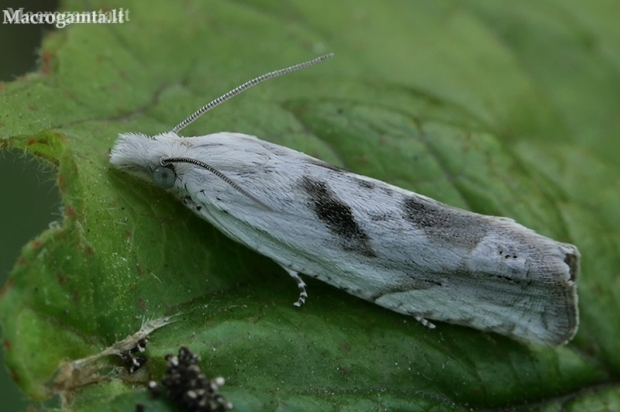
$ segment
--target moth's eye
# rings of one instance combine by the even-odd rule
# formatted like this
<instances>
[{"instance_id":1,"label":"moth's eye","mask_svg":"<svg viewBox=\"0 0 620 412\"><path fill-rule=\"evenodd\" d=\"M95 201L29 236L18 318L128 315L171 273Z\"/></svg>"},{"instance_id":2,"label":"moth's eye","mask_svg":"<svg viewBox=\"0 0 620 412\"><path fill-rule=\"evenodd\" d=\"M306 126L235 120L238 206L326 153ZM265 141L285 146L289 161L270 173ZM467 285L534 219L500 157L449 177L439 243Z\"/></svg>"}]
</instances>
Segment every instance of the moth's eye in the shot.
<instances>
[{"instance_id":1,"label":"moth's eye","mask_svg":"<svg viewBox=\"0 0 620 412\"><path fill-rule=\"evenodd\" d=\"M153 180L156 185L162 188L166 189L171 188L174 184L176 176L174 172L170 167L159 166L154 169L153 174Z\"/></svg>"}]
</instances>

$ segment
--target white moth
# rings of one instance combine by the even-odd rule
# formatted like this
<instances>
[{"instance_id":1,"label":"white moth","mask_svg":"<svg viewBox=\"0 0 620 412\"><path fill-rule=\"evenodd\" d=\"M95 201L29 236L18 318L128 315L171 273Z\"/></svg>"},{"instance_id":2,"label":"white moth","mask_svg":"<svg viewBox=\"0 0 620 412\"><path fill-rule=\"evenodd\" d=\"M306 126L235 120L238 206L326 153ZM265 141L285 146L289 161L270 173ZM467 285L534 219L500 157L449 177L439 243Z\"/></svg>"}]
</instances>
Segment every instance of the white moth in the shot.
<instances>
[{"instance_id":1,"label":"white moth","mask_svg":"<svg viewBox=\"0 0 620 412\"><path fill-rule=\"evenodd\" d=\"M255 78L207 104L170 131L153 136L130 133L121 134L111 152L111 163L116 167L171 191L189 208L229 237L274 260L296 281L300 291L296 307L305 302L307 295L300 273L317 278L349 293L400 313L413 316L426 326L435 327L426 318L498 333L528 342L559 345L571 340L578 328L577 287L580 255L576 247L540 235L508 218L482 215L455 208L378 180L352 173L296 151L244 134L225 132L193 137L181 137L177 133L207 111L248 88L265 80L315 64L332 56L328 55Z\"/></svg>"}]
</instances>

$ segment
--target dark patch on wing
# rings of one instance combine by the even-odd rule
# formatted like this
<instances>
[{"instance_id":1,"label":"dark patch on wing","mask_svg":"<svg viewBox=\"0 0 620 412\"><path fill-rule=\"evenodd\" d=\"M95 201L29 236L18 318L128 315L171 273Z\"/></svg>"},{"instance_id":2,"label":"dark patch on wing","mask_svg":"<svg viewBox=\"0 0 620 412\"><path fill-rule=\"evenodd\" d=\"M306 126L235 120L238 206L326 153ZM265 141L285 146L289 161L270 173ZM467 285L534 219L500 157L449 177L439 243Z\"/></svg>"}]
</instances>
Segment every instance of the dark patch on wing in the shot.
<instances>
[{"instance_id":1,"label":"dark patch on wing","mask_svg":"<svg viewBox=\"0 0 620 412\"><path fill-rule=\"evenodd\" d=\"M394 216L392 212L369 212L368 215L372 221L378 222L381 221L388 221L394 219Z\"/></svg>"},{"instance_id":2,"label":"dark patch on wing","mask_svg":"<svg viewBox=\"0 0 620 412\"><path fill-rule=\"evenodd\" d=\"M361 188L368 189L370 190L375 188L376 187L374 183L372 182L361 179L359 179L355 178L354 180Z\"/></svg>"},{"instance_id":3,"label":"dark patch on wing","mask_svg":"<svg viewBox=\"0 0 620 412\"><path fill-rule=\"evenodd\" d=\"M382 188L382 191L386 196L391 197L394 195L394 191L392 189L386 188Z\"/></svg>"},{"instance_id":4,"label":"dark patch on wing","mask_svg":"<svg viewBox=\"0 0 620 412\"><path fill-rule=\"evenodd\" d=\"M491 228L488 222L482 218L476 218L476 215L445 205L424 199L409 196L404 198L401 205L403 217L418 229L422 229L430 238L436 241L473 249L484 238Z\"/></svg>"},{"instance_id":5,"label":"dark patch on wing","mask_svg":"<svg viewBox=\"0 0 620 412\"><path fill-rule=\"evenodd\" d=\"M351 207L338 198L336 194L328 186L326 182L314 180L307 177L303 177L300 182L301 187L310 196L310 206L317 216L329 230L330 232L338 237L344 250L357 252L367 257L375 257L377 256L370 243L370 237L360 226L356 221L353 215Z\"/></svg>"}]
</instances>

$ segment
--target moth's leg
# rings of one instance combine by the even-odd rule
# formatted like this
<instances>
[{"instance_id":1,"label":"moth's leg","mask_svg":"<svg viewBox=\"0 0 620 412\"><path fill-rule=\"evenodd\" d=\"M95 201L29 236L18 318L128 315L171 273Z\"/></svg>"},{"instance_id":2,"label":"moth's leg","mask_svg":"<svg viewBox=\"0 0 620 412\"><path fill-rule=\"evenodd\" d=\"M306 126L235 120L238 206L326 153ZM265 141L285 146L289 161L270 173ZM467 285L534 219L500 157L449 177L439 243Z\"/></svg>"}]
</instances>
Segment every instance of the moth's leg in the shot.
<instances>
[{"instance_id":1,"label":"moth's leg","mask_svg":"<svg viewBox=\"0 0 620 412\"><path fill-rule=\"evenodd\" d=\"M308 296L306 289L306 284L299 275L299 273L286 267L281 265L284 270L295 280L299 289L299 296L298 300L294 304L294 306L299 307L303 304Z\"/></svg>"},{"instance_id":2,"label":"moth's leg","mask_svg":"<svg viewBox=\"0 0 620 412\"><path fill-rule=\"evenodd\" d=\"M435 329L436 327L435 325L424 318L424 317L417 315L413 317L424 326L429 328L430 329Z\"/></svg>"}]
</instances>

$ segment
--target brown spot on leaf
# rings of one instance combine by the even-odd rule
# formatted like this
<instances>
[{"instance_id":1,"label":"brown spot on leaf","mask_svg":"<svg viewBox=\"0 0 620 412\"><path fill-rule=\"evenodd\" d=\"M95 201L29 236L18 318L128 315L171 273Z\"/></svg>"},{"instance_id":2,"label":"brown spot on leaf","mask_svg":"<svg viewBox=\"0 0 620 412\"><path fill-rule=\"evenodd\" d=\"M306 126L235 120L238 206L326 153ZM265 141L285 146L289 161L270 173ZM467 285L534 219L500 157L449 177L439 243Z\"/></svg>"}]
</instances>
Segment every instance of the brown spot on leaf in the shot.
<instances>
[{"instance_id":1,"label":"brown spot on leaf","mask_svg":"<svg viewBox=\"0 0 620 412\"><path fill-rule=\"evenodd\" d=\"M8 279L8 280L0 291L0 298L4 296L8 290L9 289L10 289L14 282L15 281L11 278Z\"/></svg>"},{"instance_id":2,"label":"brown spot on leaf","mask_svg":"<svg viewBox=\"0 0 620 412\"><path fill-rule=\"evenodd\" d=\"M20 376L14 368L10 367L9 366L9 371L12 379L14 382L19 384L20 380L21 382L21 378ZM34 396L33 398L35 398Z\"/></svg>"},{"instance_id":3,"label":"brown spot on leaf","mask_svg":"<svg viewBox=\"0 0 620 412\"><path fill-rule=\"evenodd\" d=\"M44 52L41 58L41 67L40 71L43 75L47 75L50 74L51 70L51 61L53 56L51 52Z\"/></svg>"},{"instance_id":4,"label":"brown spot on leaf","mask_svg":"<svg viewBox=\"0 0 620 412\"><path fill-rule=\"evenodd\" d=\"M65 215L71 218L75 218L76 214L76 213L75 209L71 206L67 206L65 209Z\"/></svg>"},{"instance_id":5,"label":"brown spot on leaf","mask_svg":"<svg viewBox=\"0 0 620 412\"><path fill-rule=\"evenodd\" d=\"M60 272L56 272L56 276L58 281L60 285L65 285L70 279L69 277L65 275Z\"/></svg>"}]
</instances>

